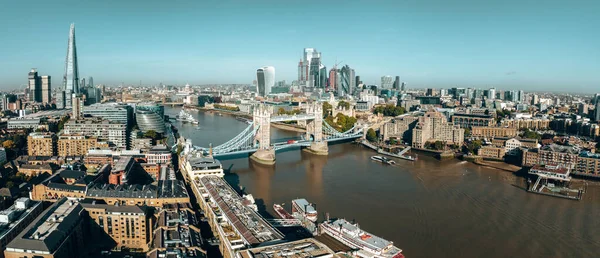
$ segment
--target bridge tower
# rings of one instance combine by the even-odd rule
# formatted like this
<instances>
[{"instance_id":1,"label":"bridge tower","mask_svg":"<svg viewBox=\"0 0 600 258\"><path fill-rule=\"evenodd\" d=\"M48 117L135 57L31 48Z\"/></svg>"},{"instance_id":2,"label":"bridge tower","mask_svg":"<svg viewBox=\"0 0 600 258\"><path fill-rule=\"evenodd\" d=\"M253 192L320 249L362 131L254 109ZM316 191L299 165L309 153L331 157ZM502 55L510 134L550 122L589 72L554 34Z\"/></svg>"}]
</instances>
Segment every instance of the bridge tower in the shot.
<instances>
[{"instance_id":1,"label":"bridge tower","mask_svg":"<svg viewBox=\"0 0 600 258\"><path fill-rule=\"evenodd\" d=\"M328 155L328 146L326 141L324 141L323 136L322 130L323 124L323 113L322 104L319 102L314 102L307 107L307 114L314 115L314 119L307 122L306 130L307 132L307 140L311 135L314 137L313 141L309 147L305 150L318 155Z\"/></svg>"},{"instance_id":2,"label":"bridge tower","mask_svg":"<svg viewBox=\"0 0 600 258\"><path fill-rule=\"evenodd\" d=\"M259 146L258 150L253 154L252 154L250 158L261 164L271 165L275 163L275 150L271 147L270 136L270 127L272 110L272 106L266 106L261 104L261 105L256 106L253 112L253 122L254 128L259 127L254 140L256 145L256 142L258 142Z\"/></svg>"}]
</instances>

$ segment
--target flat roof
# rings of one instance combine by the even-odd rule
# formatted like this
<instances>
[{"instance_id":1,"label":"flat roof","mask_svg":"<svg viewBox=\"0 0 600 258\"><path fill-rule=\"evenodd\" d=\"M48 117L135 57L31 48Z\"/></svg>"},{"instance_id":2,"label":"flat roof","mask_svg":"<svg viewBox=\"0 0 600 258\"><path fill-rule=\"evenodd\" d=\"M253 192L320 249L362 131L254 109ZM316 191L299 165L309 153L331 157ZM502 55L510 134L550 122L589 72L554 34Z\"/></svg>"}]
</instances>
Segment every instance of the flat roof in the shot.
<instances>
[{"instance_id":1,"label":"flat roof","mask_svg":"<svg viewBox=\"0 0 600 258\"><path fill-rule=\"evenodd\" d=\"M272 257L306 258L311 257L333 256L335 253L329 247L313 238L309 238L301 240L263 247L258 247L240 251L240 255L244 258L250 258L259 257L261 258Z\"/></svg>"}]
</instances>

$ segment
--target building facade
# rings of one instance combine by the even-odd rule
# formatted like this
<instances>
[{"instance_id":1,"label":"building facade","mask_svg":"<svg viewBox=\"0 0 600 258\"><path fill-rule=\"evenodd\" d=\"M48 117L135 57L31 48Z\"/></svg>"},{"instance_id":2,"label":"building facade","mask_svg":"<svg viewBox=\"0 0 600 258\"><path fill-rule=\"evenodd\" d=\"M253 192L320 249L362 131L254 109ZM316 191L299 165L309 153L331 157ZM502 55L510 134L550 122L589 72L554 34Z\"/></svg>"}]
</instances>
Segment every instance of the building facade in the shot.
<instances>
[{"instance_id":1,"label":"building facade","mask_svg":"<svg viewBox=\"0 0 600 258\"><path fill-rule=\"evenodd\" d=\"M464 138L464 129L461 129L459 126L450 124L444 115L438 112L432 111L428 111L424 116L420 117L412 133L412 147L417 148L424 148L427 142L441 141L447 144L453 144L462 145Z\"/></svg>"},{"instance_id":2,"label":"building facade","mask_svg":"<svg viewBox=\"0 0 600 258\"><path fill-rule=\"evenodd\" d=\"M114 122L124 123L130 125L133 121L133 108L128 105L116 103L97 104L98 103L83 107L83 115L87 115L104 119Z\"/></svg>"},{"instance_id":3,"label":"building facade","mask_svg":"<svg viewBox=\"0 0 600 258\"><path fill-rule=\"evenodd\" d=\"M410 116L404 116L404 117L393 119L389 122L384 124L382 128L383 139L388 140L393 137L407 142L412 140L411 134L419 119L418 117Z\"/></svg>"},{"instance_id":4,"label":"building facade","mask_svg":"<svg viewBox=\"0 0 600 258\"><path fill-rule=\"evenodd\" d=\"M474 126L472 127L471 128L471 136L477 138L485 138L489 139L497 137L515 137L518 135L518 131L516 128L494 127L486 126L488 127L482 126Z\"/></svg>"},{"instance_id":5,"label":"building facade","mask_svg":"<svg viewBox=\"0 0 600 258\"><path fill-rule=\"evenodd\" d=\"M117 250L125 247L134 251L144 252L148 251L148 243L150 238L149 234L152 230L152 226L149 218L144 210L137 206L118 206L103 204L87 203L83 203L82 206L89 214L92 223L94 223L113 239L117 244Z\"/></svg>"},{"instance_id":6,"label":"building facade","mask_svg":"<svg viewBox=\"0 0 600 258\"><path fill-rule=\"evenodd\" d=\"M87 118L78 120L72 119L65 123L63 131L64 134L78 134L97 137L101 141L107 141L119 148L127 148L129 136L127 126L126 124L113 122L96 118Z\"/></svg>"},{"instance_id":7,"label":"building facade","mask_svg":"<svg viewBox=\"0 0 600 258\"><path fill-rule=\"evenodd\" d=\"M61 134L58 138L58 155L63 157L72 156L83 156L87 154L89 150L95 148L99 147L108 148L108 143L99 142L97 137L93 136L87 136L79 134Z\"/></svg>"},{"instance_id":8,"label":"building facade","mask_svg":"<svg viewBox=\"0 0 600 258\"><path fill-rule=\"evenodd\" d=\"M79 94L79 78L77 56L75 37L75 25L71 24L69 35L67 53L65 64L65 73L63 79L63 88L65 92L65 108L72 108L72 98L73 94Z\"/></svg>"},{"instance_id":9,"label":"building facade","mask_svg":"<svg viewBox=\"0 0 600 258\"><path fill-rule=\"evenodd\" d=\"M29 134L27 139L28 155L31 156L53 156L57 155L57 136L53 133L49 133L33 132Z\"/></svg>"},{"instance_id":10,"label":"building facade","mask_svg":"<svg viewBox=\"0 0 600 258\"><path fill-rule=\"evenodd\" d=\"M492 116L488 115L470 114L459 114L455 113L452 117L451 120L454 125L458 125L462 128L472 128L473 126L484 127L490 127L496 125L495 120Z\"/></svg>"}]
</instances>

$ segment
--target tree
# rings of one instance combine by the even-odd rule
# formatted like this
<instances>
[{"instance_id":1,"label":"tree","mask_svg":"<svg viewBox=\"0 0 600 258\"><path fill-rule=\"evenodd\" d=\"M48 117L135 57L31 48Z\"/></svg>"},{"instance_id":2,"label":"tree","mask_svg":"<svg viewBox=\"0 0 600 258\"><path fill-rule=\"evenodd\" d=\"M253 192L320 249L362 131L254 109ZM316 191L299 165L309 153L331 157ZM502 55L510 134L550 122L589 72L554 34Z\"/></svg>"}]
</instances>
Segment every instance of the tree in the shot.
<instances>
[{"instance_id":1,"label":"tree","mask_svg":"<svg viewBox=\"0 0 600 258\"><path fill-rule=\"evenodd\" d=\"M341 101L339 102L337 107L339 108L342 107L340 108L350 109L350 103L345 101Z\"/></svg>"},{"instance_id":2,"label":"tree","mask_svg":"<svg viewBox=\"0 0 600 258\"><path fill-rule=\"evenodd\" d=\"M478 149L482 146L482 142L479 140L469 141L464 147L464 150L465 152L475 154Z\"/></svg>"},{"instance_id":3,"label":"tree","mask_svg":"<svg viewBox=\"0 0 600 258\"><path fill-rule=\"evenodd\" d=\"M16 148L16 145L13 140L7 140L2 143L2 144L5 149L12 149Z\"/></svg>"},{"instance_id":4,"label":"tree","mask_svg":"<svg viewBox=\"0 0 600 258\"><path fill-rule=\"evenodd\" d=\"M404 114L406 112L404 108L399 106L395 106L391 104L389 104L385 106L380 106L376 107L373 111L374 114L382 113L385 116L396 116Z\"/></svg>"},{"instance_id":5,"label":"tree","mask_svg":"<svg viewBox=\"0 0 600 258\"><path fill-rule=\"evenodd\" d=\"M440 141L436 141L434 144L434 149L436 150L440 150L444 149L445 144L443 143L445 142Z\"/></svg>"},{"instance_id":6,"label":"tree","mask_svg":"<svg viewBox=\"0 0 600 258\"><path fill-rule=\"evenodd\" d=\"M333 108L331 104L327 102L323 102L322 107L324 116L326 116L330 115L331 112Z\"/></svg>"},{"instance_id":7,"label":"tree","mask_svg":"<svg viewBox=\"0 0 600 258\"><path fill-rule=\"evenodd\" d=\"M376 142L377 140L377 135L375 131L371 128L367 131L366 138L367 140L371 142Z\"/></svg>"},{"instance_id":8,"label":"tree","mask_svg":"<svg viewBox=\"0 0 600 258\"><path fill-rule=\"evenodd\" d=\"M144 137L153 138L151 139L156 140L158 138L158 134L157 132L153 130L150 130L144 133Z\"/></svg>"},{"instance_id":9,"label":"tree","mask_svg":"<svg viewBox=\"0 0 600 258\"><path fill-rule=\"evenodd\" d=\"M524 139L525 138L534 139L540 140L542 137L539 133L532 131L528 129L526 129L523 134Z\"/></svg>"},{"instance_id":10,"label":"tree","mask_svg":"<svg viewBox=\"0 0 600 258\"><path fill-rule=\"evenodd\" d=\"M464 135L466 136L471 134L471 130L467 128L465 128L464 131Z\"/></svg>"},{"instance_id":11,"label":"tree","mask_svg":"<svg viewBox=\"0 0 600 258\"><path fill-rule=\"evenodd\" d=\"M286 112L284 108L280 107L278 110L278 113L279 115L286 114Z\"/></svg>"}]
</instances>

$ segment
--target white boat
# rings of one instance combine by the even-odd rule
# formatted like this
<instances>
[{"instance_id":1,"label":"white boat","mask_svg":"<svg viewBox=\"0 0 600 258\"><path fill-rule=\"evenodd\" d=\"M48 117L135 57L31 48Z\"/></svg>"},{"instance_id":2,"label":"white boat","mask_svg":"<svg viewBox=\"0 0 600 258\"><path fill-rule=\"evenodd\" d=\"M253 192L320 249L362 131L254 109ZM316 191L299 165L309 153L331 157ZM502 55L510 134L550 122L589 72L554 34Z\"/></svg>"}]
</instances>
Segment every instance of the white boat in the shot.
<instances>
[{"instance_id":1,"label":"white boat","mask_svg":"<svg viewBox=\"0 0 600 258\"><path fill-rule=\"evenodd\" d=\"M313 222L317 221L317 210L305 199L294 199L296 200L292 200L292 211L293 213L297 213L309 220Z\"/></svg>"},{"instance_id":2,"label":"white boat","mask_svg":"<svg viewBox=\"0 0 600 258\"><path fill-rule=\"evenodd\" d=\"M177 114L177 120L185 123L187 122L191 123L195 125L199 124L199 123L192 115L188 113L184 110L181 110L179 114L178 116Z\"/></svg>"},{"instance_id":3,"label":"white boat","mask_svg":"<svg viewBox=\"0 0 600 258\"><path fill-rule=\"evenodd\" d=\"M386 164L391 165L395 164L395 161L392 160L382 156L372 156L371 159L375 161L381 162Z\"/></svg>"},{"instance_id":4,"label":"white boat","mask_svg":"<svg viewBox=\"0 0 600 258\"><path fill-rule=\"evenodd\" d=\"M359 228L358 224L353 224L343 219L336 219L338 220L328 221L320 224L321 233L322 232L330 236L344 244L350 246L348 247L359 249L357 253L357 257L397 258L403 258L402 249L395 246L393 242L384 239L364 231Z\"/></svg>"}]
</instances>

